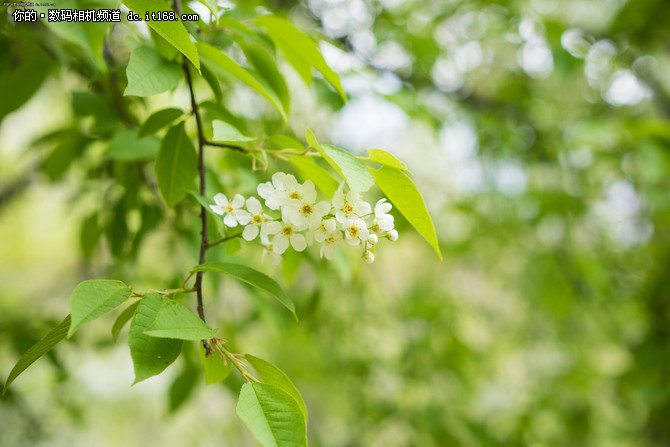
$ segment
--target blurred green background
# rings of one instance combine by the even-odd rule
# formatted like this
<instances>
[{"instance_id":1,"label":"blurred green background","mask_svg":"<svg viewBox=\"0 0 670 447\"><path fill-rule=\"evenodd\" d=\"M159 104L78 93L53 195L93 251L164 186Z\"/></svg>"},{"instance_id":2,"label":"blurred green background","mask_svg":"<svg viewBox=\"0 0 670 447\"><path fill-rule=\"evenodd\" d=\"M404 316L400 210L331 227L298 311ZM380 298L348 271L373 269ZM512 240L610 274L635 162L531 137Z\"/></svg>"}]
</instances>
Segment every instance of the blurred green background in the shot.
<instances>
[{"instance_id":1,"label":"blurred green background","mask_svg":"<svg viewBox=\"0 0 670 447\"><path fill-rule=\"evenodd\" d=\"M447 0L278 0L220 3L238 20L268 11L286 15L297 26L326 35L320 49L342 80L350 100L344 105L321 79L308 89L286 63L283 67L293 98L288 132L300 136L309 125L319 138L357 153L379 146L407 163L433 217L444 257L443 263L394 210L400 240L380 246L373 266L362 263L357 254L344 249L333 263L320 260L314 250L303 256L288 256L280 268L260 263L260 249L247 245L234 255L280 280L296 303L300 322L239 284L208 278L207 319L230 341L233 351L252 353L278 364L300 388L310 412L309 435L312 446L670 446L670 31L670 8L663 0L523 0L502 2ZM125 24L85 28L88 40L61 24L14 24L5 6L0 11L0 374L4 379L25 350L68 312L68 298L76 283L91 277L122 279L137 289L174 287L196 261L198 224L195 201L167 215L148 187L134 188L154 172L149 164L109 162L103 154L119 132L163 105L189 108L186 86L144 101L130 98L128 116L114 104L114 82L123 86L129 46L146 38L146 30ZM22 375L0 402L0 446L257 445L234 411L241 380L234 374L224 384L205 387L193 348L164 374L130 388L133 369L124 336L115 345L108 334L115 314L82 330ZM277 131L277 117L264 100L239 84L223 85L221 106L206 107L209 120L228 112L255 134ZM272 161L267 172L251 172L249 160L234 153L212 153L212 191L249 194L275 170L290 170L290 165ZM213 97L204 81L197 79L198 98ZM195 1L188 6L208 19L206 10ZM72 2L81 7L111 2Z\"/></svg>"}]
</instances>

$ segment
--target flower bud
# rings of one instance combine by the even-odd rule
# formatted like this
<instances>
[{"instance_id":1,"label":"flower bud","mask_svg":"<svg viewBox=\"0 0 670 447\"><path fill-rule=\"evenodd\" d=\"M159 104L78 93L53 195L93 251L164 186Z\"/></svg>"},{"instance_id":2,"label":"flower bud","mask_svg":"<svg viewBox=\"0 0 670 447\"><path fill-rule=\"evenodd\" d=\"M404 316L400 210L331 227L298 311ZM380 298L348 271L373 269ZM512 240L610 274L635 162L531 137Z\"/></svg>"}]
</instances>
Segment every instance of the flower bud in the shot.
<instances>
[{"instance_id":1,"label":"flower bud","mask_svg":"<svg viewBox=\"0 0 670 447\"><path fill-rule=\"evenodd\" d=\"M378 243L378 236L374 234L370 234L367 240L367 241L370 245L374 245Z\"/></svg>"},{"instance_id":2,"label":"flower bud","mask_svg":"<svg viewBox=\"0 0 670 447\"><path fill-rule=\"evenodd\" d=\"M361 258L368 264L372 264L374 261L375 256L374 255L371 251L367 250L369 251L365 251Z\"/></svg>"},{"instance_id":3,"label":"flower bud","mask_svg":"<svg viewBox=\"0 0 670 447\"><path fill-rule=\"evenodd\" d=\"M398 237L398 233L397 230L393 229L386 234L387 239L388 239L393 242L397 241Z\"/></svg>"}]
</instances>

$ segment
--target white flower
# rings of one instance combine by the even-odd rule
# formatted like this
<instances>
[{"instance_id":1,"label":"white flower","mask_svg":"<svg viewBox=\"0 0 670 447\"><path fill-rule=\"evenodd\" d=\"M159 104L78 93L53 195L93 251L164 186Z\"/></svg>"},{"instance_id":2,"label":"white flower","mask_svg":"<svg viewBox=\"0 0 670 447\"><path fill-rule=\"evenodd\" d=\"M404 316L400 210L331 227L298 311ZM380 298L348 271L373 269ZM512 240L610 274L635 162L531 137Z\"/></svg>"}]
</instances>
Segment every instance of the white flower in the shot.
<instances>
[{"instance_id":1,"label":"white flower","mask_svg":"<svg viewBox=\"0 0 670 447\"><path fill-rule=\"evenodd\" d=\"M251 213L250 222L244 229L242 236L246 241L251 241L257 237L260 231L262 240L264 235L275 234L281 229L281 223L274 221L270 221L271 217L263 213L261 203L254 197L250 197L246 202L247 210Z\"/></svg>"},{"instance_id":2,"label":"white flower","mask_svg":"<svg viewBox=\"0 0 670 447\"><path fill-rule=\"evenodd\" d=\"M303 251L306 247L306 240L304 235L298 232L307 229L303 226L298 226L291 224L284 223L284 226L279 231L273 239L274 252L281 254L288 248L289 244L297 251Z\"/></svg>"},{"instance_id":3,"label":"white flower","mask_svg":"<svg viewBox=\"0 0 670 447\"><path fill-rule=\"evenodd\" d=\"M313 239L319 242L323 242L336 230L337 224L336 220L332 218L328 219L320 220L313 220L310 228L312 235Z\"/></svg>"},{"instance_id":4,"label":"white flower","mask_svg":"<svg viewBox=\"0 0 670 447\"><path fill-rule=\"evenodd\" d=\"M387 198L384 198L379 200L375 206L374 211L374 215L375 217L373 226L378 227L380 231L391 231L394 227L394 217L387 213L391 210L392 206L390 203L386 203Z\"/></svg>"},{"instance_id":5,"label":"white flower","mask_svg":"<svg viewBox=\"0 0 670 447\"><path fill-rule=\"evenodd\" d=\"M373 253L370 251L368 250L363 253L362 258L367 264L372 264L374 261L375 257Z\"/></svg>"},{"instance_id":6,"label":"white flower","mask_svg":"<svg viewBox=\"0 0 670 447\"><path fill-rule=\"evenodd\" d=\"M360 193L356 194L352 191L349 191L345 196L343 192L343 184L335 193L332 200L332 204L336 211L336 218L338 222L342 223L346 220L357 216L362 217L371 213L371 208L370 204L362 200L362 196Z\"/></svg>"},{"instance_id":7,"label":"white flower","mask_svg":"<svg viewBox=\"0 0 670 447\"><path fill-rule=\"evenodd\" d=\"M368 239L369 235L369 231L366 224L362 219L358 218L352 219L347 219L344 223L345 242L349 245L355 246Z\"/></svg>"},{"instance_id":8,"label":"white flower","mask_svg":"<svg viewBox=\"0 0 670 447\"><path fill-rule=\"evenodd\" d=\"M262 261L263 263L266 257L267 257L272 264L277 265L281 262L281 258L280 254L276 253L274 250L273 244L268 242L265 246L262 255Z\"/></svg>"},{"instance_id":9,"label":"white flower","mask_svg":"<svg viewBox=\"0 0 670 447\"><path fill-rule=\"evenodd\" d=\"M257 191L260 196L265 199L265 203L268 208L275 210L279 210L290 195L295 195L296 190L300 186L293 175L277 172L272 177L272 182L261 183L257 188Z\"/></svg>"},{"instance_id":10,"label":"white flower","mask_svg":"<svg viewBox=\"0 0 670 447\"><path fill-rule=\"evenodd\" d=\"M226 226L230 227L234 227L238 224L245 225L249 223L251 218L250 214L246 211L241 209L244 204L244 199L242 195L236 194L230 203L223 193L219 193L214 196L215 205L210 205L210 207L215 214L222 215L224 216L223 221Z\"/></svg>"},{"instance_id":11,"label":"white flower","mask_svg":"<svg viewBox=\"0 0 670 447\"><path fill-rule=\"evenodd\" d=\"M370 234L367 240L367 242L371 245L376 245L378 242L378 236L374 234Z\"/></svg>"},{"instance_id":12,"label":"white flower","mask_svg":"<svg viewBox=\"0 0 670 447\"><path fill-rule=\"evenodd\" d=\"M331 260L333 259L333 248L341 244L344 238L341 231L336 231L331 234L325 239L320 251L320 257L326 257L326 259Z\"/></svg>"},{"instance_id":13,"label":"white flower","mask_svg":"<svg viewBox=\"0 0 670 447\"><path fill-rule=\"evenodd\" d=\"M315 203L317 195L314 185L311 181L307 180L301 188L289 194L282 208L282 220L301 226L312 226L315 221L317 222L330 212L331 207L330 203L324 201Z\"/></svg>"},{"instance_id":14,"label":"white flower","mask_svg":"<svg viewBox=\"0 0 670 447\"><path fill-rule=\"evenodd\" d=\"M397 230L393 229L386 234L387 239L388 239L393 242L397 241L398 237L398 233Z\"/></svg>"}]
</instances>

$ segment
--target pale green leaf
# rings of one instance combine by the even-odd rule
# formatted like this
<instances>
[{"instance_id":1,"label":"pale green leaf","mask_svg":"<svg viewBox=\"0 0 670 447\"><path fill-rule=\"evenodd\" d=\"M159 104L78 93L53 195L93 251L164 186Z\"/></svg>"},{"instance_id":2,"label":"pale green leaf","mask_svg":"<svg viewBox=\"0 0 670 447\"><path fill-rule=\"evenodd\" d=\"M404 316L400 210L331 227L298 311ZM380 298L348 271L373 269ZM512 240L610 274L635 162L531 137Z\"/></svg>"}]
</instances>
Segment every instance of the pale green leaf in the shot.
<instances>
[{"instance_id":1,"label":"pale green leaf","mask_svg":"<svg viewBox=\"0 0 670 447\"><path fill-rule=\"evenodd\" d=\"M117 318L114 323L111 330L113 341L116 342L119 334L121 330L125 325L133 316L138 306L140 301L136 301L136 302L127 307Z\"/></svg>"},{"instance_id":2,"label":"pale green leaf","mask_svg":"<svg viewBox=\"0 0 670 447\"><path fill-rule=\"evenodd\" d=\"M170 128L163 139L156 163L156 172L158 185L160 192L168 206L172 207L182 200L192 186L197 173L197 155L194 147L186 133L183 122Z\"/></svg>"},{"instance_id":3,"label":"pale green leaf","mask_svg":"<svg viewBox=\"0 0 670 447\"><path fill-rule=\"evenodd\" d=\"M167 108L158 111L149 116L141 126L138 132L138 137L141 138L147 135L152 135L162 128L170 124L185 114L181 109L175 108Z\"/></svg>"},{"instance_id":4,"label":"pale green leaf","mask_svg":"<svg viewBox=\"0 0 670 447\"><path fill-rule=\"evenodd\" d=\"M256 138L244 135L237 129L231 125L223 121L215 120L213 123L213 140L221 142L231 142L240 143L252 141L256 139Z\"/></svg>"},{"instance_id":5,"label":"pale green leaf","mask_svg":"<svg viewBox=\"0 0 670 447\"><path fill-rule=\"evenodd\" d=\"M346 95L341 85L338 75L328 66L317 45L313 40L286 20L276 16L266 15L257 18L256 22L264 28L275 43L285 55L287 59L309 84L309 81L305 73L305 66L309 66L313 67L320 72L323 76L337 91L345 102L346 100Z\"/></svg>"},{"instance_id":6,"label":"pale green leaf","mask_svg":"<svg viewBox=\"0 0 670 447\"><path fill-rule=\"evenodd\" d=\"M128 337L128 342L134 367L135 377L134 384L161 373L178 358L181 352L183 340L151 337L143 332L153 323L163 300L159 294L148 294L140 301L130 325Z\"/></svg>"},{"instance_id":7,"label":"pale green leaf","mask_svg":"<svg viewBox=\"0 0 670 447\"><path fill-rule=\"evenodd\" d=\"M209 328L202 320L182 304L170 299L164 299L154 321L143 333L154 337L180 339L183 340L194 340L209 339L214 337L217 331Z\"/></svg>"},{"instance_id":8,"label":"pale green leaf","mask_svg":"<svg viewBox=\"0 0 670 447\"><path fill-rule=\"evenodd\" d=\"M132 292L131 288L122 282L115 280L89 280L81 283L76 286L70 298L70 306L72 323L68 332L68 339L72 336L80 326L97 318L109 312L127 300Z\"/></svg>"},{"instance_id":9,"label":"pale green leaf","mask_svg":"<svg viewBox=\"0 0 670 447\"><path fill-rule=\"evenodd\" d=\"M359 159L376 163L394 168L410 173L410 172L404 164L393 155L386 151L379 149L367 149L368 157L359 157Z\"/></svg>"},{"instance_id":10,"label":"pale green leaf","mask_svg":"<svg viewBox=\"0 0 670 447\"><path fill-rule=\"evenodd\" d=\"M374 183L374 178L366 166L352 154L342 149L329 145L320 145L311 130L307 127L306 132L306 140L310 147L316 149L329 164L344 178L352 191L359 192L366 192Z\"/></svg>"},{"instance_id":11,"label":"pale green leaf","mask_svg":"<svg viewBox=\"0 0 670 447\"><path fill-rule=\"evenodd\" d=\"M244 358L252 365L261 381L266 384L274 386L280 389L290 395L295 399L304 415L306 421L307 419L307 409L301 394L287 375L272 363L249 354L245 354Z\"/></svg>"},{"instance_id":12,"label":"pale green leaf","mask_svg":"<svg viewBox=\"0 0 670 447\"><path fill-rule=\"evenodd\" d=\"M181 20L175 21L149 21L145 23L176 48L189 59L199 71L200 68L197 49L190 39L188 32ZM146 13L161 11L171 11L172 9L168 7L166 3L160 0L123 0L123 3L131 10L137 13L144 20Z\"/></svg>"},{"instance_id":13,"label":"pale green leaf","mask_svg":"<svg viewBox=\"0 0 670 447\"><path fill-rule=\"evenodd\" d=\"M205 374L205 381L207 385L210 385L225 380L230 374L232 367L232 363L229 361L225 361L222 355L218 350L214 349L211 356L207 357L205 348L200 343L200 356L202 361Z\"/></svg>"},{"instance_id":14,"label":"pale green leaf","mask_svg":"<svg viewBox=\"0 0 670 447\"><path fill-rule=\"evenodd\" d=\"M11 383L24 371L38 359L52 349L62 340L66 337L71 321L70 314L65 319L50 331L39 341L35 344L24 354L11 371L5 383L2 393L3 396Z\"/></svg>"},{"instance_id":15,"label":"pale green leaf","mask_svg":"<svg viewBox=\"0 0 670 447\"><path fill-rule=\"evenodd\" d=\"M423 199L417 188L413 182L406 174L399 170L385 166L383 166L378 170L372 170L376 183L382 191L406 219L424 238L433 248L442 261L442 257L434 226Z\"/></svg>"},{"instance_id":16,"label":"pale green leaf","mask_svg":"<svg viewBox=\"0 0 670 447\"><path fill-rule=\"evenodd\" d=\"M236 411L238 416L242 419L259 442L265 447L294 447L307 446L306 429L306 420L298 404L294 398L279 388L271 385L260 383L247 383L242 387Z\"/></svg>"},{"instance_id":17,"label":"pale green leaf","mask_svg":"<svg viewBox=\"0 0 670 447\"><path fill-rule=\"evenodd\" d=\"M130 162L151 159L155 158L159 150L160 144L160 140L153 136L148 136L143 138L139 138L136 130L118 130L115 134L105 154L113 160Z\"/></svg>"},{"instance_id":18,"label":"pale green leaf","mask_svg":"<svg viewBox=\"0 0 670 447\"><path fill-rule=\"evenodd\" d=\"M149 96L161 93L170 90L177 86L181 76L181 69L177 63L164 60L153 48L143 45L137 47L132 51L127 68L128 85L123 94L127 96Z\"/></svg>"},{"instance_id":19,"label":"pale green leaf","mask_svg":"<svg viewBox=\"0 0 670 447\"><path fill-rule=\"evenodd\" d=\"M338 187L338 183L327 170L318 165L311 157L295 156L297 157L291 157L289 160L297 169L303 179L310 180L328 197L332 197L337 189Z\"/></svg>"},{"instance_id":20,"label":"pale green leaf","mask_svg":"<svg viewBox=\"0 0 670 447\"><path fill-rule=\"evenodd\" d=\"M287 118L287 114L283 107L282 102L272 90L265 87L247 70L239 65L222 51L204 42L198 42L197 46L200 56L210 62L216 67L228 73L247 85L263 96L271 102L279 112L284 122Z\"/></svg>"},{"instance_id":21,"label":"pale green leaf","mask_svg":"<svg viewBox=\"0 0 670 447\"><path fill-rule=\"evenodd\" d=\"M277 282L265 274L244 265L225 262L209 262L197 266L193 269L192 273L200 271L209 271L226 274L260 289L268 293L275 298L295 315L295 307L292 301L281 288Z\"/></svg>"}]
</instances>

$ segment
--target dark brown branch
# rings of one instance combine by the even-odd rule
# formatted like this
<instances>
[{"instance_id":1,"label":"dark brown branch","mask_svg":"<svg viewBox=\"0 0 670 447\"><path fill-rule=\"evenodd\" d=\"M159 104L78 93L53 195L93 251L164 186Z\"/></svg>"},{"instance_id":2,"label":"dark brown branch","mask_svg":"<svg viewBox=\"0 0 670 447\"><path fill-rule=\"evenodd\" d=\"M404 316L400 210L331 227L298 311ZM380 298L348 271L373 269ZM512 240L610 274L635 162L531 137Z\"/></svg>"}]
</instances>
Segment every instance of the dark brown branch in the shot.
<instances>
[{"instance_id":1,"label":"dark brown branch","mask_svg":"<svg viewBox=\"0 0 670 447\"><path fill-rule=\"evenodd\" d=\"M210 141L205 141L205 145L224 148L234 150L245 153L248 152L248 149L241 146L234 145L230 144L214 142Z\"/></svg>"},{"instance_id":2,"label":"dark brown branch","mask_svg":"<svg viewBox=\"0 0 670 447\"><path fill-rule=\"evenodd\" d=\"M205 181L206 171L204 161L204 149L206 142L203 131L203 128L198 106L194 93L193 82L188 61L184 58L182 66L184 71L189 89L192 109L196 120L198 136L198 160L199 182L199 191L201 195L205 196L206 192L206 185ZM204 263L208 242L207 212L204 206L201 205L200 213L201 225L201 239L199 257L199 264ZM202 281L204 273L201 271L196 273L196 279L194 285L197 295L197 309L199 317L206 322L204 311L202 289ZM175 0L175 8L179 16L181 16L182 10L180 0ZM203 346L207 349L207 343L203 339Z\"/></svg>"}]
</instances>

